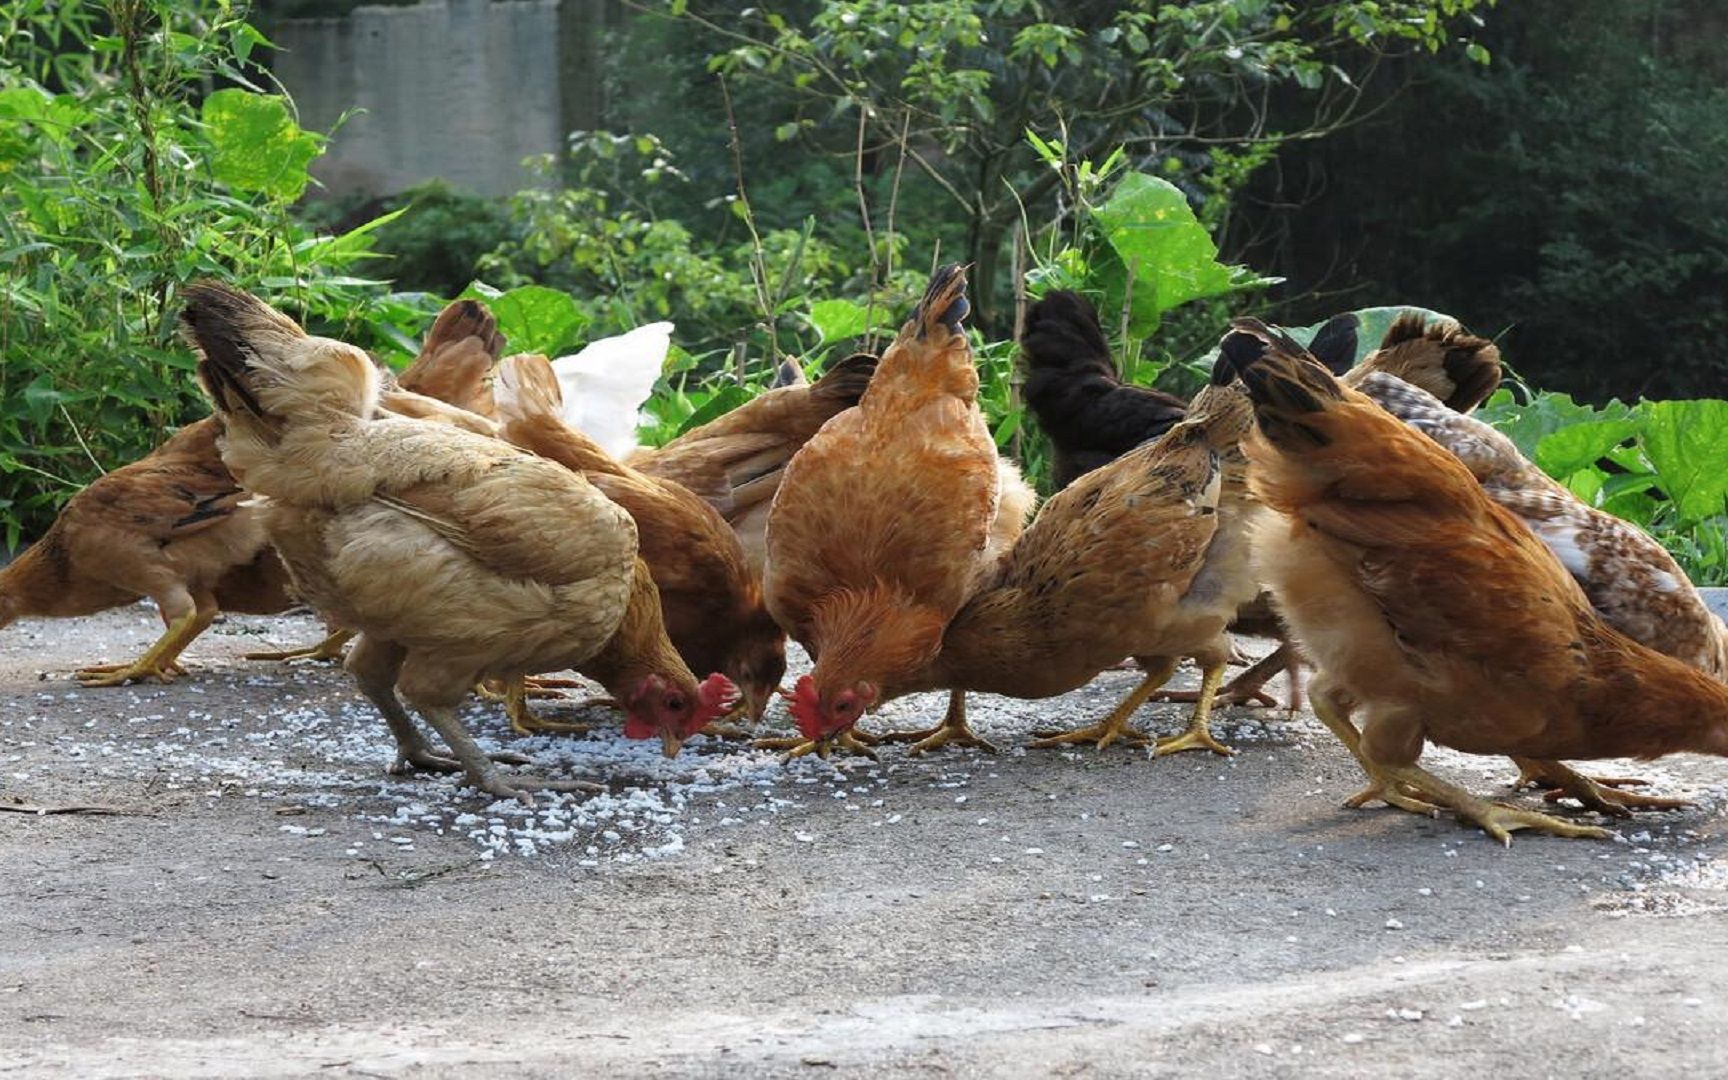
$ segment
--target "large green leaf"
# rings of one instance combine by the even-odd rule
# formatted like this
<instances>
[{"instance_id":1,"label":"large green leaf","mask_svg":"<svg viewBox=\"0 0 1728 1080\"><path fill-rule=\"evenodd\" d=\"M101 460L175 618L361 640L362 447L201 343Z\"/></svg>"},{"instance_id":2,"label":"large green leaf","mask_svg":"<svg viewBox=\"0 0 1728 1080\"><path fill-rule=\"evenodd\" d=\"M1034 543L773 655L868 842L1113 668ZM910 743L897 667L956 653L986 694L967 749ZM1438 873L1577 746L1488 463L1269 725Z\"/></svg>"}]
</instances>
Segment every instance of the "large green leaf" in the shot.
<instances>
[{"instance_id":1,"label":"large green leaf","mask_svg":"<svg viewBox=\"0 0 1728 1080\"><path fill-rule=\"evenodd\" d=\"M725 415L753 398L753 394L744 387L728 383L718 389L679 426L677 434L681 435Z\"/></svg>"},{"instance_id":2,"label":"large green leaf","mask_svg":"<svg viewBox=\"0 0 1728 1080\"><path fill-rule=\"evenodd\" d=\"M542 285L526 285L501 293L475 284L463 293L463 298L481 299L490 307L510 350L514 352L535 352L555 357L569 351L578 343L582 331L591 321L569 294Z\"/></svg>"},{"instance_id":3,"label":"large green leaf","mask_svg":"<svg viewBox=\"0 0 1728 1080\"><path fill-rule=\"evenodd\" d=\"M1674 504L1683 520L1693 522L1723 513L1728 493L1728 400L1703 399L1643 403L1645 426L1642 439L1643 450L1657 474L1657 484Z\"/></svg>"},{"instance_id":4,"label":"large green leaf","mask_svg":"<svg viewBox=\"0 0 1728 1080\"><path fill-rule=\"evenodd\" d=\"M1599 409L1575 402L1569 396L1559 393L1539 393L1528 404L1518 405L1509 391L1502 389L1493 395L1477 415L1507 435L1527 458L1542 464L1542 442L1557 432L1577 426L1602 424L1611 425L1579 437L1577 443L1568 440L1556 445L1548 457L1560 464L1593 445L1600 447L1588 460L1594 461L1633 432L1628 432L1612 439L1608 438L1620 424L1631 421L1635 433L1637 422L1633 408L1613 399Z\"/></svg>"},{"instance_id":5,"label":"large green leaf","mask_svg":"<svg viewBox=\"0 0 1728 1080\"><path fill-rule=\"evenodd\" d=\"M831 299L812 304L806 317L819 336L823 344L831 344L837 341L862 336L874 329L891 325L893 314L880 304L870 308L845 299Z\"/></svg>"},{"instance_id":6,"label":"large green leaf","mask_svg":"<svg viewBox=\"0 0 1728 1080\"><path fill-rule=\"evenodd\" d=\"M284 97L230 88L216 91L203 101L202 115L212 146L210 168L215 178L237 190L260 193L284 200L296 199L305 191L309 178L307 167L322 151L323 137L303 130L294 121Z\"/></svg>"},{"instance_id":7,"label":"large green leaf","mask_svg":"<svg viewBox=\"0 0 1728 1080\"><path fill-rule=\"evenodd\" d=\"M1626 417L1582 422L1561 428L1544 437L1537 443L1534 461L1545 472L1552 476L1562 478L1593 465L1610 451L1638 434L1643 425L1642 415L1634 408Z\"/></svg>"},{"instance_id":8,"label":"large green leaf","mask_svg":"<svg viewBox=\"0 0 1728 1080\"><path fill-rule=\"evenodd\" d=\"M1259 280L1246 280L1234 268L1218 263L1216 245L1194 214L1181 190L1167 181L1141 172L1130 172L1119 181L1106 202L1093 211L1093 220L1110 249L1099 254L1091 268L1106 293L1105 310L1122 310L1125 299L1131 306L1129 336L1143 338L1155 331L1164 313L1188 301L1220 295Z\"/></svg>"}]
</instances>

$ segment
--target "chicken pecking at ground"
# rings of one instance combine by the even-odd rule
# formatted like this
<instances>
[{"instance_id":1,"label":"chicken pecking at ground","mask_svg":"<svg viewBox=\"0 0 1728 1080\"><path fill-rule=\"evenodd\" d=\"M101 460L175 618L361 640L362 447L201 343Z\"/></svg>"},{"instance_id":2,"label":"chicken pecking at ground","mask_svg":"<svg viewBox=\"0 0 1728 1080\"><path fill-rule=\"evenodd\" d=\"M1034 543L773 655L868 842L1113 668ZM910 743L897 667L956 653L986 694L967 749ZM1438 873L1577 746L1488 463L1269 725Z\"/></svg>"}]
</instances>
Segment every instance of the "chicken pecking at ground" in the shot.
<instances>
[{"instance_id":1,"label":"chicken pecking at ground","mask_svg":"<svg viewBox=\"0 0 1728 1080\"><path fill-rule=\"evenodd\" d=\"M472 785L491 795L529 800L529 789L576 789L593 785L502 775L493 762L524 763L518 755L488 755L480 749L455 713L475 682L605 660L626 664L632 650L664 644L657 591L637 552L636 530L628 515L575 473L550 461L455 427L375 414L380 374L362 351L337 341L309 336L288 318L248 294L208 282L187 288L182 327L199 354L199 375L226 427L222 458L236 477L262 500L264 525L307 602L360 634L345 663L383 715L399 747L395 770L463 771ZM626 704L646 717L683 714L689 706L645 679ZM398 691L444 739L451 756L434 751L403 706Z\"/></svg>"},{"instance_id":2,"label":"chicken pecking at ground","mask_svg":"<svg viewBox=\"0 0 1728 1080\"><path fill-rule=\"evenodd\" d=\"M1021 341L1027 403L1051 443L1056 483L1062 487L1162 433L1186 416L1187 404L1163 392L1122 382L1115 368L1099 318L1091 302L1077 292L1053 291L1029 309ZM1292 710L1300 701L1300 664L1286 644L1268 600L1252 591L1232 623L1232 633L1279 639L1279 649L1253 665L1217 693L1216 704L1274 703L1262 690L1266 682L1281 671L1288 674ZM1347 316L1331 320L1316 334L1315 349L1347 365L1356 352L1355 319ZM1243 506L1245 465L1237 454L1229 474L1227 508ZM1199 702L1200 691L1157 690L1152 700ZM1248 566L1242 561L1237 567L1246 575Z\"/></svg>"},{"instance_id":3,"label":"chicken pecking at ground","mask_svg":"<svg viewBox=\"0 0 1728 1080\"><path fill-rule=\"evenodd\" d=\"M1242 376L1254 401L1258 434L1247 443L1254 492L1271 511L1255 538L1263 574L1303 652L1318 668L1311 692L1316 712L1358 759L1371 783L1347 805L1379 800L1421 814L1444 808L1507 843L1512 829L1533 828L1564 836L1600 837L1604 830L1481 799L1417 766L1426 740L1469 753L1507 755L1532 764L1591 809L1623 815L1632 807L1673 804L1605 787L1561 764L1564 759L1621 756L1649 758L1680 751L1728 754L1728 688L1692 668L1627 638L1600 617L1566 569L1523 523L1491 499L1460 460L1339 381L1295 342L1253 320L1239 320L1222 353Z\"/></svg>"},{"instance_id":4,"label":"chicken pecking at ground","mask_svg":"<svg viewBox=\"0 0 1728 1080\"><path fill-rule=\"evenodd\" d=\"M268 546L264 526L218 453L219 421L209 417L182 428L145 458L100 477L68 502L45 535L0 572L0 627L22 616L70 617L92 614L149 597L156 604L166 630L140 657L128 663L80 668L75 675L84 686L111 686L145 680L168 681L185 671L179 662L184 649L210 626L221 610L263 614L279 613L290 605L280 564Z\"/></svg>"},{"instance_id":5,"label":"chicken pecking at ground","mask_svg":"<svg viewBox=\"0 0 1728 1080\"><path fill-rule=\"evenodd\" d=\"M751 569L760 577L766 552L765 535L769 509L790 459L828 420L856 404L865 391L877 366L877 357L860 352L832 364L813 384L798 381L774 388L658 448L637 450L624 461L644 474L678 483L706 500L737 532Z\"/></svg>"},{"instance_id":6,"label":"chicken pecking at ground","mask_svg":"<svg viewBox=\"0 0 1728 1080\"><path fill-rule=\"evenodd\" d=\"M883 687L885 698L917 690L982 691L1023 698L1044 698L1074 690L1129 651L1146 671L1146 678L1107 719L1077 732L1049 735L1034 746L1093 741L1102 748L1119 739L1143 745L1148 738L1127 725L1132 715L1187 656L1198 660L1205 671L1202 692L1187 733L1157 742L1158 754L1193 748L1221 749L1208 732L1209 713L1231 650L1225 627L1254 583L1239 567L1249 556L1237 508L1227 505L1226 474L1252 416L1240 388L1214 384L1201 391L1181 421L1163 435L1082 476L1052 498L949 624L938 653L924 669ZM949 725L963 724L963 697L952 695Z\"/></svg>"},{"instance_id":7,"label":"chicken pecking at ground","mask_svg":"<svg viewBox=\"0 0 1728 1080\"><path fill-rule=\"evenodd\" d=\"M793 752L860 743L851 730L885 687L927 666L940 647L943 631L983 572L998 504L998 459L993 439L977 404L978 376L961 322L968 311L963 270L947 265L934 274L925 295L884 356L858 406L827 421L788 464L768 514L765 592L770 612L810 652L816 667L796 682L790 708L804 740ZM962 727L950 741L977 741Z\"/></svg>"},{"instance_id":8,"label":"chicken pecking at ground","mask_svg":"<svg viewBox=\"0 0 1728 1080\"><path fill-rule=\"evenodd\" d=\"M503 436L515 445L576 471L631 515L637 526L640 556L648 564L659 593L667 635L692 672L720 672L741 690L745 714L758 721L785 671L785 635L767 612L758 578L750 572L736 534L710 505L678 483L651 477L614 460L595 443L562 421L559 383L544 356L520 355L506 358L498 369L495 395ZM693 735L715 717L706 710L696 718L703 722L684 736ZM696 691L693 680L684 690Z\"/></svg>"}]
</instances>

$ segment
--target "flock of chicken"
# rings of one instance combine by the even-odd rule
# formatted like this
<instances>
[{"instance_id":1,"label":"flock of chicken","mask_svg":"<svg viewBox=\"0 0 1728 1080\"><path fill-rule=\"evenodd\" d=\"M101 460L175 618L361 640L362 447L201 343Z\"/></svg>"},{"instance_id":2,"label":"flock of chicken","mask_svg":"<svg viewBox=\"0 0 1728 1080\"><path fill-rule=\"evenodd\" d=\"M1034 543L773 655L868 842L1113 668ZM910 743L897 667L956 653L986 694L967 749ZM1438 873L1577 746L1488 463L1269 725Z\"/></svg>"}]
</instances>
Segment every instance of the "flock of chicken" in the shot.
<instances>
[{"instance_id":1,"label":"flock of chicken","mask_svg":"<svg viewBox=\"0 0 1728 1080\"><path fill-rule=\"evenodd\" d=\"M1514 758L1527 782L1607 816L1685 805L1572 771L1563 759L1728 751L1728 632L1659 544L1544 477L1498 432L1468 415L1500 382L1498 351L1452 324L1403 316L1360 364L1353 316L1330 321L1307 346L1253 319L1237 320L1221 343L1211 382L1189 403L1118 380L1094 311L1079 295L1054 292L1029 309L1023 335L1027 401L1053 445L1059 491L1031 518L1034 495L998 451L978 407L963 270L943 267L887 352L841 359L811 384L790 364L774 389L663 447L615 456L576 426L553 367L540 355L509 356L484 306L462 300L441 314L415 364L394 379L353 346L311 335L259 299L216 283L188 286L181 320L216 412L73 498L49 533L0 574L0 625L20 615L79 615L150 596L168 629L136 662L77 673L88 686L175 676L183 649L223 610L269 613L308 603L335 632L304 656L340 656L397 740L395 771L455 771L493 797L590 786L499 769L527 759L480 749L457 715L473 691L500 696L517 731L581 730L535 717L527 702L558 684L535 676L572 668L602 685L632 738L661 738L669 755L694 734L742 735L728 720L760 721L784 674L787 635L807 648L815 667L785 692L798 737L764 741L800 754L910 739L914 751L986 743L966 725L967 690L1039 699L1071 691L1130 655L1146 678L1106 719L1078 730L1042 732L1035 746L1152 742L1128 721L1187 658L1203 671L1187 731L1153 742L1153 753L1227 749L1208 730L1215 704L1264 700L1266 679L1287 669L1294 707L1306 663L1313 709L1358 760L1370 781L1353 799L1431 815L1444 808L1502 840L1521 827L1567 836L1606 836L1598 827L1479 798L1418 767L1425 742ZM931 731L873 735L858 726L869 710L902 694L950 690L948 715ZM1226 686L1232 632L1277 637L1279 649ZM429 743L404 700L444 743Z\"/></svg>"}]
</instances>

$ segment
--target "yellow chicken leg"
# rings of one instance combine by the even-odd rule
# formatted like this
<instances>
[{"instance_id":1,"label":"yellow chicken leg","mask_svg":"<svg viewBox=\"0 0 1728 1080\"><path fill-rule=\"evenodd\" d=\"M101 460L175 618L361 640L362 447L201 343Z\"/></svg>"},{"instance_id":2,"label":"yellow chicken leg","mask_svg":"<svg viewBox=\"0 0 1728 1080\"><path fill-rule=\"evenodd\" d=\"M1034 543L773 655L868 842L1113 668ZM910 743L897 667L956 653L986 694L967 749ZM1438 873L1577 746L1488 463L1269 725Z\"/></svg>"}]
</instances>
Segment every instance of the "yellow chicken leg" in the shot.
<instances>
[{"instance_id":1,"label":"yellow chicken leg","mask_svg":"<svg viewBox=\"0 0 1728 1080\"><path fill-rule=\"evenodd\" d=\"M1219 755L1230 756L1236 752L1215 740L1210 731L1209 722L1212 709L1226 670L1225 664L1221 662L1204 672L1198 698L1188 728L1180 735L1160 738L1155 741L1153 756L1161 756L1189 750L1209 750Z\"/></svg>"},{"instance_id":2,"label":"yellow chicken leg","mask_svg":"<svg viewBox=\"0 0 1728 1080\"><path fill-rule=\"evenodd\" d=\"M1659 810L1682 809L1694 805L1690 800L1641 794L1637 792L1621 790L1622 785L1638 786L1648 782L1632 778L1588 777L1557 761L1514 758L1521 771L1515 790L1531 784L1545 789L1544 800L1553 803L1567 797L1575 799L1585 808L1612 817L1630 817L1633 810Z\"/></svg>"},{"instance_id":3,"label":"yellow chicken leg","mask_svg":"<svg viewBox=\"0 0 1728 1080\"><path fill-rule=\"evenodd\" d=\"M91 666L77 670L73 676L86 688L118 686L134 681L154 680L165 683L171 681L181 670L176 662L179 655L214 619L214 611L206 618L194 609L170 623L162 636L136 660L128 664Z\"/></svg>"},{"instance_id":4,"label":"yellow chicken leg","mask_svg":"<svg viewBox=\"0 0 1728 1080\"><path fill-rule=\"evenodd\" d=\"M971 730L966 719L964 691L950 691L949 707L942 723L935 727L918 731L889 733L880 737L881 742L909 742L908 755L917 755L947 745L962 747L975 747L997 753L997 748Z\"/></svg>"},{"instance_id":5,"label":"yellow chicken leg","mask_svg":"<svg viewBox=\"0 0 1728 1080\"><path fill-rule=\"evenodd\" d=\"M505 711L512 729L517 735L526 736L540 734L565 734L578 735L588 733L593 725L579 723L552 721L539 717L530 710L528 702L531 692L525 677L518 675L504 679L503 699ZM617 704L609 699L597 699L580 703L580 705Z\"/></svg>"},{"instance_id":6,"label":"yellow chicken leg","mask_svg":"<svg viewBox=\"0 0 1728 1080\"><path fill-rule=\"evenodd\" d=\"M317 662L340 661L344 658L346 645L355 635L352 631L339 630L333 632L314 645L290 650L249 653L243 655L246 660L288 662L298 660L309 660Z\"/></svg>"},{"instance_id":7,"label":"yellow chicken leg","mask_svg":"<svg viewBox=\"0 0 1728 1080\"><path fill-rule=\"evenodd\" d=\"M1131 717L1175 672L1177 660L1160 660L1155 667L1148 669L1144 679L1104 720L1080 729L1068 732L1048 731L1035 731L1036 739L1029 745L1034 748L1050 748L1091 741L1100 751L1119 740L1134 746L1145 746L1151 741L1149 736L1127 725Z\"/></svg>"},{"instance_id":8,"label":"yellow chicken leg","mask_svg":"<svg viewBox=\"0 0 1728 1080\"><path fill-rule=\"evenodd\" d=\"M1371 767L1371 777L1384 788L1403 787L1416 791L1437 806L1450 809L1460 821L1477 825L1494 838L1509 846L1512 831L1525 828L1540 830L1560 837L1604 839L1613 836L1608 830L1591 826L1582 826L1539 812L1487 801L1441 779L1415 765L1389 766L1376 764Z\"/></svg>"}]
</instances>

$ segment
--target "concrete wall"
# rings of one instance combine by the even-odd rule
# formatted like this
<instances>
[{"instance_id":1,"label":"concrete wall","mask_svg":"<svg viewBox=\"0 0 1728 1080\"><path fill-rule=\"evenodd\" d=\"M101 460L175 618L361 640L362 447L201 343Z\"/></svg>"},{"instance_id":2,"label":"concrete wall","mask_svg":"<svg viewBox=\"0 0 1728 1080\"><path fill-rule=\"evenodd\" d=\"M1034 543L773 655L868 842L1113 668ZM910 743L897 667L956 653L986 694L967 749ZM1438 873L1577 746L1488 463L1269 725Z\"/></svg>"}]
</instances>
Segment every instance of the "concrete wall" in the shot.
<instances>
[{"instance_id":1,"label":"concrete wall","mask_svg":"<svg viewBox=\"0 0 1728 1080\"><path fill-rule=\"evenodd\" d=\"M527 156L561 151L567 130L594 125L596 117L565 116L576 96L563 84L571 66L560 59L598 33L598 26L581 20L592 5L582 0L567 0L569 11L557 0L427 0L408 6L359 6L345 17L285 20L276 24L273 38L283 50L274 57L275 74L295 97L304 125L326 131L351 106L366 110L343 126L312 171L333 194L388 194L435 176L484 195L502 195L525 187L531 179L519 164Z\"/></svg>"}]
</instances>

